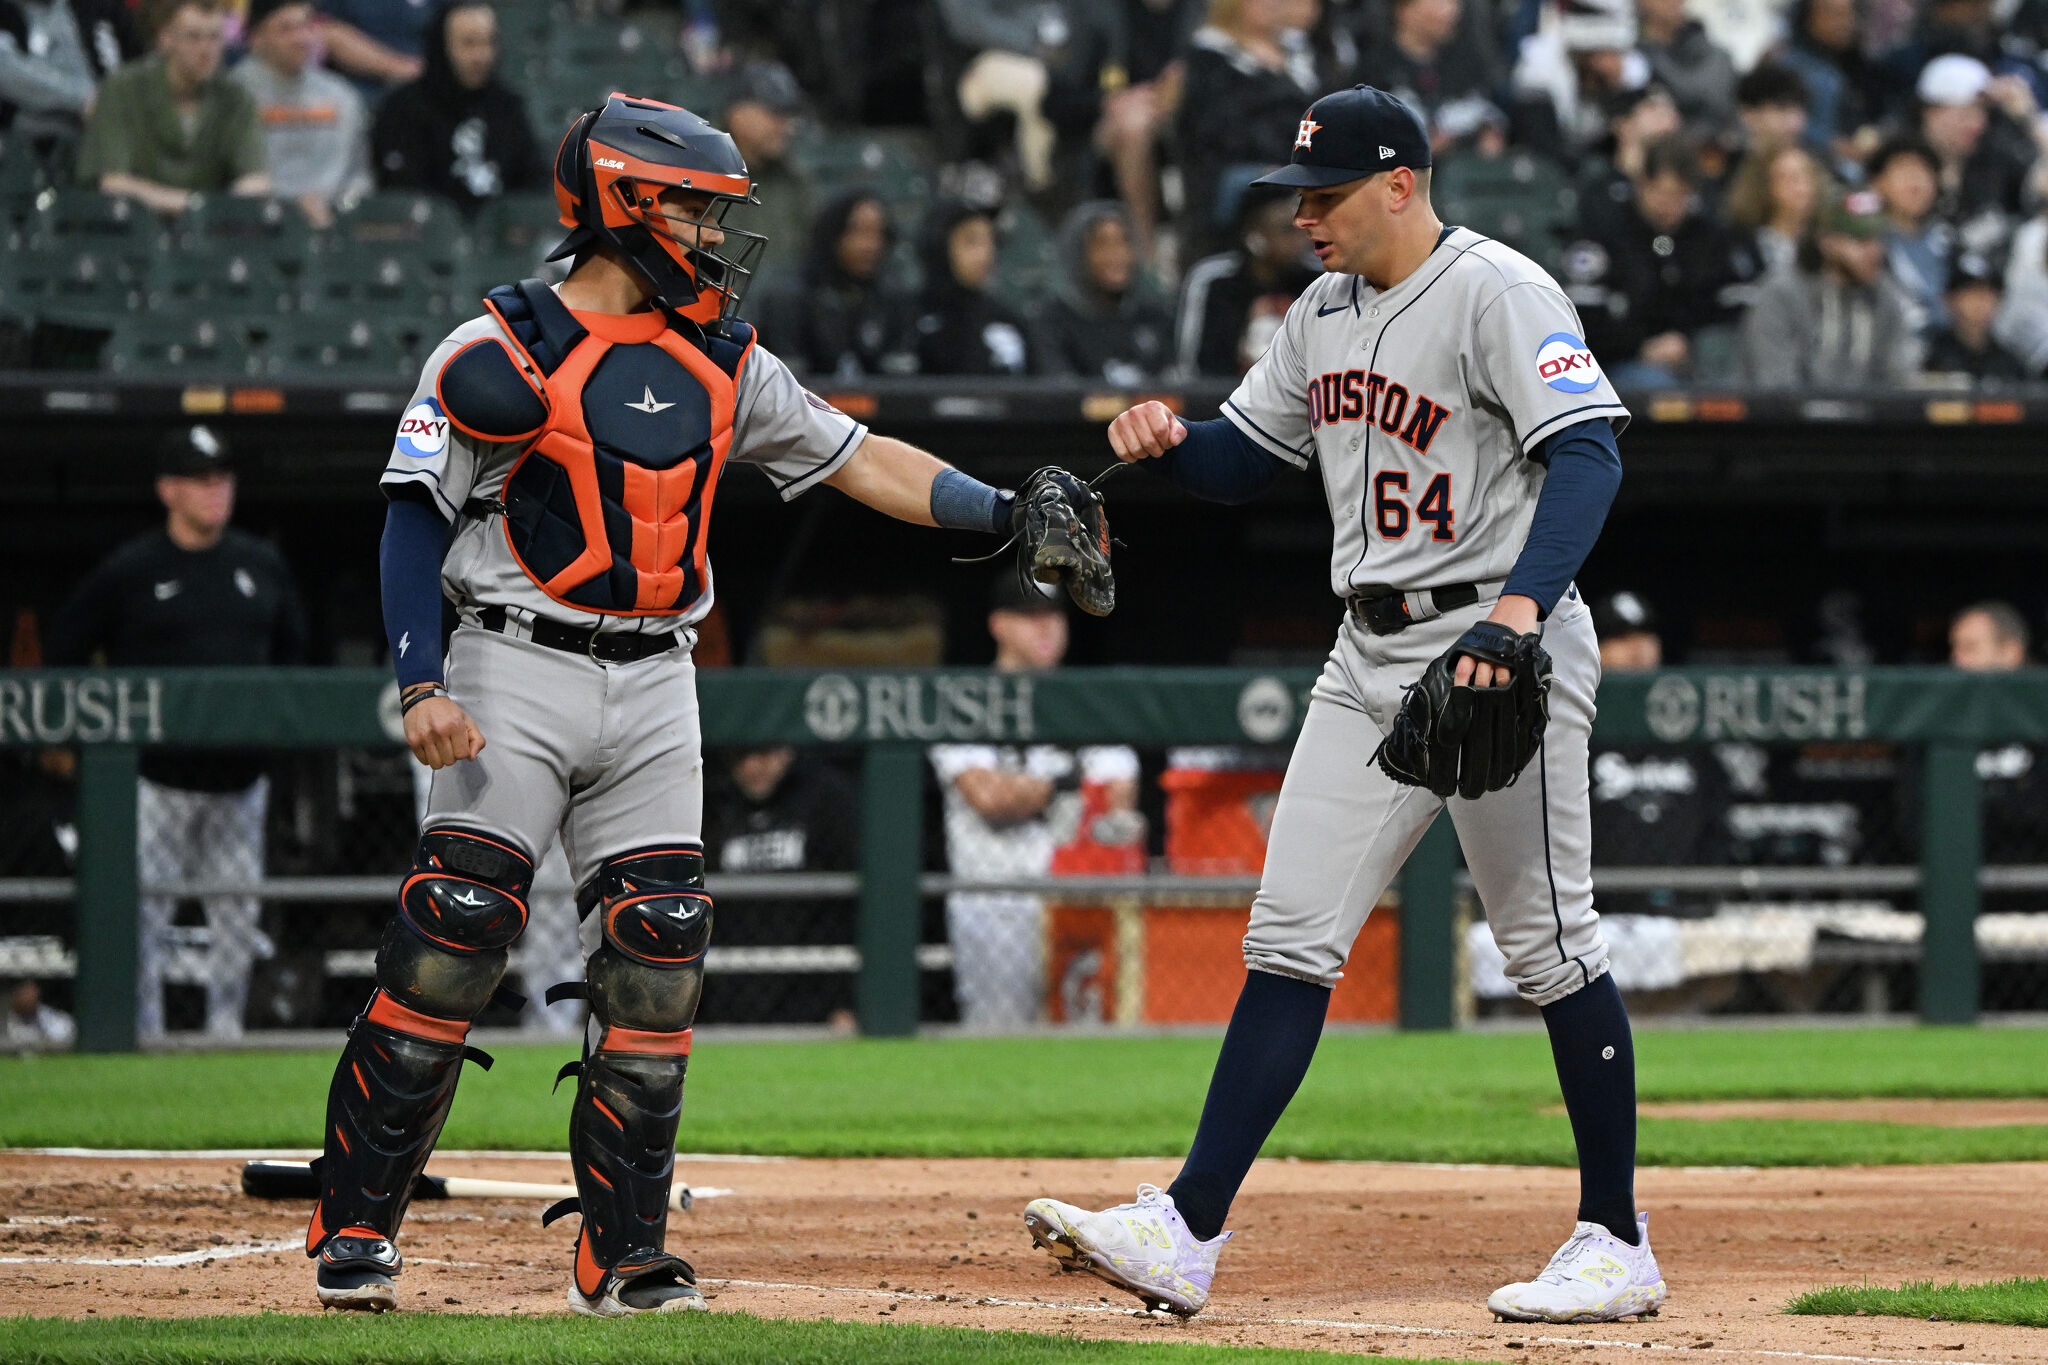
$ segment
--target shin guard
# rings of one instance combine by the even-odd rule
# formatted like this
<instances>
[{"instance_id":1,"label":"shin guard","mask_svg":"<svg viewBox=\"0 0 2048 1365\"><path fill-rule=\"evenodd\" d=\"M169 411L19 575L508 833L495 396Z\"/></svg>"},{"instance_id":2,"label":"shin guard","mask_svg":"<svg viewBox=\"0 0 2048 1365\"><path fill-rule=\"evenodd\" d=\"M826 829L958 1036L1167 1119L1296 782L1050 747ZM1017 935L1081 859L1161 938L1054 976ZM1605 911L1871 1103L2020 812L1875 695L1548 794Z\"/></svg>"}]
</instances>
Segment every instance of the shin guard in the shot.
<instances>
[{"instance_id":1,"label":"shin guard","mask_svg":"<svg viewBox=\"0 0 2048 1365\"><path fill-rule=\"evenodd\" d=\"M377 991L352 1026L330 1088L321 1172L321 1195L307 1232L309 1257L336 1236L393 1239L447 1115L464 1059L489 1060L464 1044L470 1023L491 999L506 968L507 949L524 926L532 863L501 841L467 831L439 828L423 833L413 870L400 891L399 906L377 955Z\"/></svg>"},{"instance_id":2,"label":"shin guard","mask_svg":"<svg viewBox=\"0 0 2048 1365\"><path fill-rule=\"evenodd\" d=\"M703 958L711 933L711 901L702 891L702 856L693 850L648 850L609 859L581 899L600 915L604 941L587 965L587 992L600 1034L581 1062L564 1069L580 1077L571 1119L570 1146L583 1225L576 1244L575 1286L583 1311L648 1311L671 1307L694 1293L691 1267L665 1252L666 1223L674 1174L674 1152L694 1016L701 989ZM568 1201L549 1211L549 1219L569 1210Z\"/></svg>"}]
</instances>

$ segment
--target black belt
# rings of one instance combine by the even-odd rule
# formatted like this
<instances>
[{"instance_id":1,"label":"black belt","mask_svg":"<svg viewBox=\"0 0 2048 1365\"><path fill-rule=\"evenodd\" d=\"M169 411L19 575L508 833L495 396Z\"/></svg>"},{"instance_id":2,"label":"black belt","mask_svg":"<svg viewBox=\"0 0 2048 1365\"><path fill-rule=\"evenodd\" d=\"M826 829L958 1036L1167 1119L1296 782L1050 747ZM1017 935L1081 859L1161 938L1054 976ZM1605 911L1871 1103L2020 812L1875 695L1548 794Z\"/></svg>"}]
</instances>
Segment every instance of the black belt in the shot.
<instances>
[{"instance_id":1,"label":"black belt","mask_svg":"<svg viewBox=\"0 0 2048 1365\"><path fill-rule=\"evenodd\" d=\"M1390 635L1418 622L1410 613L1407 599L1411 596L1426 598L1438 616L1479 601L1479 586L1472 583L1461 583L1424 590L1411 594L1397 589L1369 586L1347 600L1348 610L1367 630L1376 635Z\"/></svg>"},{"instance_id":2,"label":"black belt","mask_svg":"<svg viewBox=\"0 0 2048 1365\"><path fill-rule=\"evenodd\" d=\"M609 664L632 663L677 649L681 644L677 633L602 632L571 627L540 617L531 620L529 639L535 643ZM508 613L501 605L479 609L477 621L481 629L508 634Z\"/></svg>"}]
</instances>

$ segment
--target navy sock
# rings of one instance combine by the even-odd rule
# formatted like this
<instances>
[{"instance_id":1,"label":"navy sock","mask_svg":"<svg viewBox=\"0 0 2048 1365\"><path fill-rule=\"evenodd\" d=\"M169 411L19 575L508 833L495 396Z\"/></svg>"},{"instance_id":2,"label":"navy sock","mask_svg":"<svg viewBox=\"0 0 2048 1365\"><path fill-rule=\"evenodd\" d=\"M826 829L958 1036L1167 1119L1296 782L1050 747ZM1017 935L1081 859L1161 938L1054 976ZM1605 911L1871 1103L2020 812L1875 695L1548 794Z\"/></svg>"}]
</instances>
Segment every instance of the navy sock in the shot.
<instances>
[{"instance_id":1,"label":"navy sock","mask_svg":"<svg viewBox=\"0 0 2048 1365\"><path fill-rule=\"evenodd\" d=\"M1541 1008L1577 1150L1582 1180L1578 1220L1600 1224L1631 1246L1638 1243L1633 1185L1636 1139L1636 1093L1632 1040L1626 1011L1611 974L1605 974L1581 990Z\"/></svg>"},{"instance_id":2,"label":"navy sock","mask_svg":"<svg viewBox=\"0 0 2048 1365\"><path fill-rule=\"evenodd\" d=\"M1194 1142L1182 1171L1168 1191L1193 1235L1206 1241L1221 1233L1231 1202L1263 1144L1297 1090L1312 1059L1327 1013L1332 990L1316 983L1255 970L1250 971L1227 1028Z\"/></svg>"}]
</instances>

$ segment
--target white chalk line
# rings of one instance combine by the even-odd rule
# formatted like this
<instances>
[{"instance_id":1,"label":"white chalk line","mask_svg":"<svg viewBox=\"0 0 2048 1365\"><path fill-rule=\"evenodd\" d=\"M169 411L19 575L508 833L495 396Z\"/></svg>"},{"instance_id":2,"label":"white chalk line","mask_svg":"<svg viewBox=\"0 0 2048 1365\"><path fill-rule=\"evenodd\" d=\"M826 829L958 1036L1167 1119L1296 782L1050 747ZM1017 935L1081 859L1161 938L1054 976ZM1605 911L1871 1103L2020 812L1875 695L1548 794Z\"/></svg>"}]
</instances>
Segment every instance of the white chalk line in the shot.
<instances>
[{"instance_id":1,"label":"white chalk line","mask_svg":"<svg viewBox=\"0 0 2048 1365\"><path fill-rule=\"evenodd\" d=\"M1045 1301L828 1286L705 1277L699 1284L809 1292L910 1301L1010 1307L1068 1312L1082 1312L1142 1318L1145 1312L1108 1303L1076 1304ZM1730 1356L1830 1362L1840 1365L1926 1365L1925 1358L1884 1357L1740 1347L1697 1347L1690 1344L1511 1334L1506 1337L1532 1345L1570 1345L1622 1350L1682 1352L1689 1356ZM1491 1339L1493 1335L1469 1329L1418 1327L1369 1322L1297 1318L1268 1318L1204 1315L1203 1322L1223 1325L1257 1327L1292 1326L1327 1328L1379 1336ZM1954 1360L1945 1365L1995 1365L1991 1362Z\"/></svg>"},{"instance_id":2,"label":"white chalk line","mask_svg":"<svg viewBox=\"0 0 2048 1365\"><path fill-rule=\"evenodd\" d=\"M303 1239L284 1241L214 1246L198 1250L141 1257L119 1257L115 1258L50 1256L0 1257L0 1264L58 1264L105 1267L138 1267L147 1268L176 1267L291 1250L303 1250Z\"/></svg>"}]
</instances>

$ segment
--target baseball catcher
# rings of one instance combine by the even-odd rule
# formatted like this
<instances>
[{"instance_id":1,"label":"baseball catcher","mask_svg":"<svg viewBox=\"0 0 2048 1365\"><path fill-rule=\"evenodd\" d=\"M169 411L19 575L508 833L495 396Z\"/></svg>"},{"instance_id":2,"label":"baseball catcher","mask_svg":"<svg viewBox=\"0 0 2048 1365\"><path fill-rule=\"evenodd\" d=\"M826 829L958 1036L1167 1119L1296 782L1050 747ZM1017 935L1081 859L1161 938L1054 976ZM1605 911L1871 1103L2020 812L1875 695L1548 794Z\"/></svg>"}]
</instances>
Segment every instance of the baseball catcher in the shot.
<instances>
[{"instance_id":1,"label":"baseball catcher","mask_svg":"<svg viewBox=\"0 0 2048 1365\"><path fill-rule=\"evenodd\" d=\"M713 599L707 525L725 464L756 465L788 501L823 483L905 522L1031 538L1034 571L1068 575L1069 590L1107 603L1107 567L1088 558L1089 507L1056 490L1029 506L902 442L879 436L802 388L738 313L765 239L724 223L733 206L755 202L753 181L731 138L686 109L616 93L574 122L556 154L555 188L571 271L559 288L534 279L496 289L429 357L381 480L389 505L380 559L383 610L410 749L435 772L417 848L377 955L376 989L346 1042L329 1091L319 1200L306 1240L323 1306L381 1311L395 1306L400 1222L454 1098L472 1023L500 991L510 949L524 930L536 856L558 834L578 887L577 906L600 930L583 982L547 994L588 998L592 1024L583 1054L560 1073L576 1082L567 1135L578 1194L548 1216L580 1215L567 1298L575 1312L610 1317L703 1308L694 1269L665 1245L675 1144L713 914L701 846L702 748L690 650ZM461 623L440 649L444 590Z\"/></svg>"}]
</instances>

